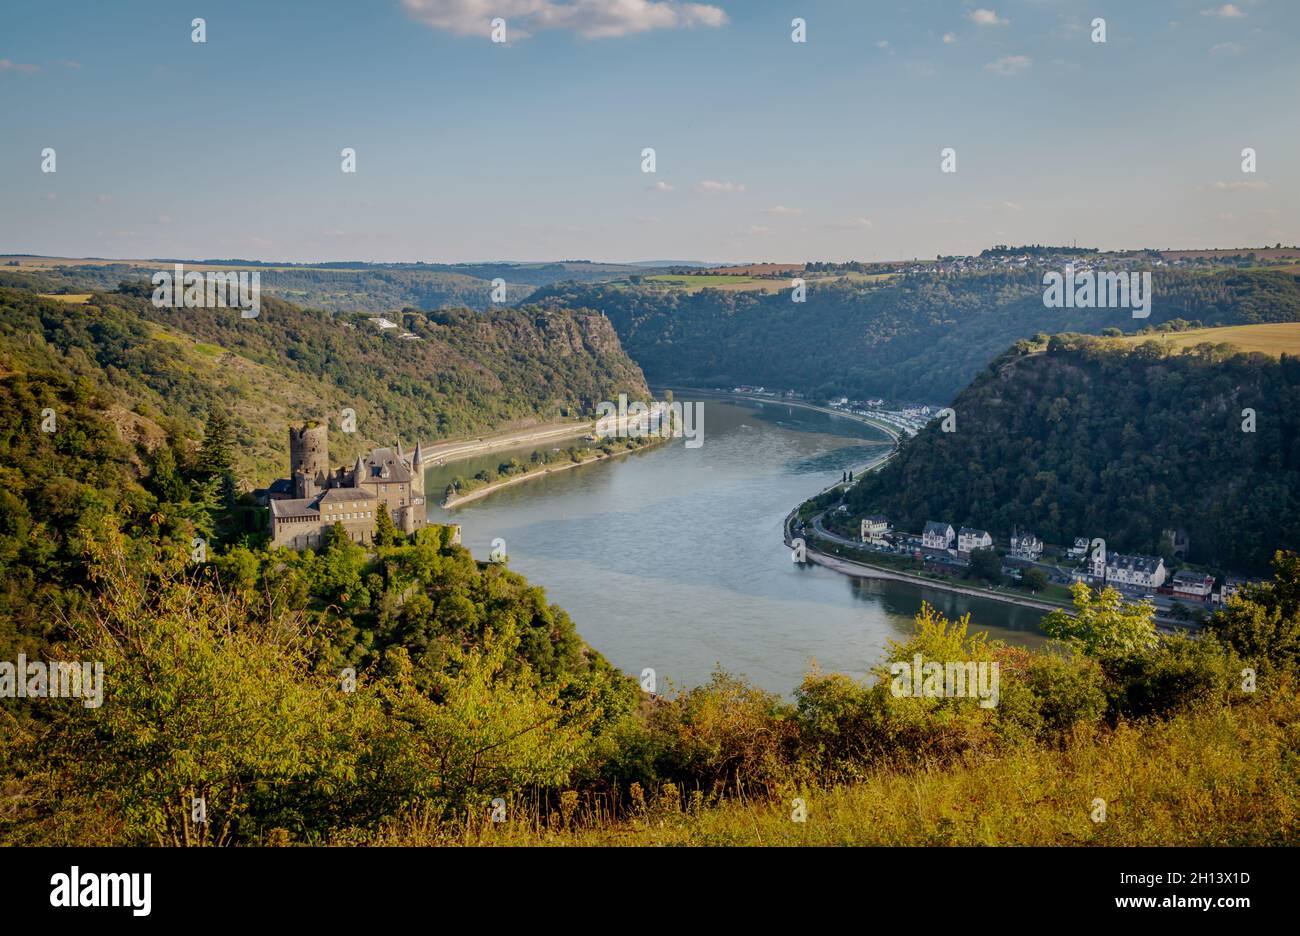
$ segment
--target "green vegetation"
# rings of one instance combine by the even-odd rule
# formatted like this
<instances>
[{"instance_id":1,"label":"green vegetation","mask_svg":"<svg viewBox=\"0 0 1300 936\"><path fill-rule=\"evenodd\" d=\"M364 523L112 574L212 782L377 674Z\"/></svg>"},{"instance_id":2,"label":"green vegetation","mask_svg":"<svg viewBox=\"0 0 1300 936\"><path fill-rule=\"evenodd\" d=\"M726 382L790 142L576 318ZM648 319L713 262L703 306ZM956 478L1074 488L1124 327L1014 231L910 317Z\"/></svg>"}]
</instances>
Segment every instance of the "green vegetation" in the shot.
<instances>
[{"instance_id":1,"label":"green vegetation","mask_svg":"<svg viewBox=\"0 0 1300 936\"><path fill-rule=\"evenodd\" d=\"M1033 530L1047 542L1063 544L1078 536L1104 537L1109 551L1155 553L1164 529L1186 529L1190 538L1190 560L1220 570L1263 570L1277 544L1300 543L1300 359L1284 354L1280 360L1207 343L1170 355L1154 339L1131 348L1108 339L1058 334L1041 354L1027 341L995 361L953 402L957 431L944 433L937 421L903 444L898 455L878 472L864 477L846 496L853 518L880 511L900 530L917 530L933 519L988 529L997 537L1007 537L1014 527ZM1254 431L1243 431L1247 410L1254 410Z\"/></svg>"},{"instance_id":2,"label":"green vegetation","mask_svg":"<svg viewBox=\"0 0 1300 936\"><path fill-rule=\"evenodd\" d=\"M100 393L159 437L181 431L196 437L212 409L228 413L236 439L236 474L250 489L284 473L286 427L309 418L328 418L337 426L344 407L356 411L356 433L332 433L330 454L342 464L377 445L392 445L395 439L433 441L582 414L622 391L637 399L648 395L640 370L623 354L614 331L600 314L505 308L482 314L460 310L392 316L418 340L401 340L393 328L381 334L365 317L308 311L265 297L259 318L243 319L230 309L156 309L144 295L101 292L70 314L68 306L24 289L0 288L0 363L11 369L62 371L90 381Z\"/></svg>"},{"instance_id":3,"label":"green vegetation","mask_svg":"<svg viewBox=\"0 0 1300 936\"><path fill-rule=\"evenodd\" d=\"M1110 326L1128 331L1181 318L1211 325L1300 321L1300 276L1280 270L1157 271L1152 275L1156 300L1149 320L1136 320L1124 309L1048 309L1043 306L1042 270L1017 272L909 275L884 281L809 282L806 302L792 303L787 287L775 293L704 288L689 276L685 288L592 284L561 284L540 289L530 301L600 309L607 313L629 354L642 366L650 382L704 387L755 384L797 390L815 399L884 397L897 400L948 401L1007 346L1038 333L1078 332L1097 333Z\"/></svg>"},{"instance_id":4,"label":"green vegetation","mask_svg":"<svg viewBox=\"0 0 1300 936\"><path fill-rule=\"evenodd\" d=\"M1149 608L1115 608L1109 595L1080 592L1078 622L1061 620L1062 643L1041 654L1002 645L923 606L911 639L892 645L870 679L811 672L787 701L720 671L706 686L650 697L583 643L566 613L504 564L478 563L440 526L406 537L380 520L380 544L369 550L348 541L340 526L320 551L268 550L246 532L231 488L242 430L224 408L208 405L186 420L125 410L121 394L140 387L210 404L218 392L205 371L164 386L132 356L142 346L162 354L151 336L161 326L101 295L61 326L45 300L0 291L6 301L0 379L0 659L95 660L104 664L103 706L88 707L78 698L0 698L0 842L25 845L207 845L417 843L906 843L1280 844L1295 841L1300 660L1300 555L1278 552L1272 582L1245 589L1207 623L1203 638L1150 639ZM969 696L895 695L890 664L998 664L997 705ZM1216 386L1219 367L1243 368L1235 386L1279 392L1294 385L1294 361L1190 356L1158 360L1195 388L1182 366ZM280 337L242 335L234 323L202 321L180 343L202 337L265 369ZM1126 356L1065 340L1002 364L1135 367ZM522 311L470 331L487 345L533 334ZM309 330L296 368L333 366ZM808 804L808 822L790 822L793 798ZM491 802L505 800L508 822L491 823ZM204 800L207 822L189 821L196 797ZM1098 797L1109 804L1105 823L1090 820ZM161 357L183 375L196 359ZM25 345L15 323L41 326ZM272 300L263 309L304 325ZM194 537L208 540L207 556L194 556Z\"/></svg>"}]
</instances>

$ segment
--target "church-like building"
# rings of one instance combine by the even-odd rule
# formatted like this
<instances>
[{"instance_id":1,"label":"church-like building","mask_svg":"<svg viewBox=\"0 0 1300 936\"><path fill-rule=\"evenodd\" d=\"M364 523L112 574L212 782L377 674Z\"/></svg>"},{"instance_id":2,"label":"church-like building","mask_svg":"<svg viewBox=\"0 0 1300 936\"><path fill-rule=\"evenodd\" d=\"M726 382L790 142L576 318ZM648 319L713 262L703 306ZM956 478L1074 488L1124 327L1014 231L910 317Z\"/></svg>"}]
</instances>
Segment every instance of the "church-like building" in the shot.
<instances>
[{"instance_id":1,"label":"church-like building","mask_svg":"<svg viewBox=\"0 0 1300 936\"><path fill-rule=\"evenodd\" d=\"M290 477L276 481L264 494L270 510L271 546L299 549L321 547L329 528L340 523L353 541L368 545L374 538L378 506L384 503L397 529L409 535L426 525L426 504L420 443L409 455L403 452L400 441L395 448L377 448L350 467L331 469L328 453L328 433L325 424L305 424L301 429L289 428Z\"/></svg>"}]
</instances>

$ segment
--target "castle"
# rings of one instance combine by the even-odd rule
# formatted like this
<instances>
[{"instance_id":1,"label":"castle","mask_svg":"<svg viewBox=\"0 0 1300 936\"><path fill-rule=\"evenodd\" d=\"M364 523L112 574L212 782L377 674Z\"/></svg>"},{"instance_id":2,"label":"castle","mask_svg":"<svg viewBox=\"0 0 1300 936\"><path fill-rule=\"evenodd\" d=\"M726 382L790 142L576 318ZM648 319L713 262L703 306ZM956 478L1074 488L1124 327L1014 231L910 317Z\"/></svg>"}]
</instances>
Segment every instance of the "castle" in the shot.
<instances>
[{"instance_id":1,"label":"castle","mask_svg":"<svg viewBox=\"0 0 1300 936\"><path fill-rule=\"evenodd\" d=\"M376 448L366 457L359 457L352 468L340 467L331 471L328 453L328 433L325 424L305 424L301 429L289 428L290 478L278 480L261 493L270 510L271 547L310 548L322 546L329 528L339 523L355 543L370 544L374 537L379 504L385 505L398 531L410 534L426 525L426 505L420 443L409 456L403 453L400 441L395 448Z\"/></svg>"}]
</instances>

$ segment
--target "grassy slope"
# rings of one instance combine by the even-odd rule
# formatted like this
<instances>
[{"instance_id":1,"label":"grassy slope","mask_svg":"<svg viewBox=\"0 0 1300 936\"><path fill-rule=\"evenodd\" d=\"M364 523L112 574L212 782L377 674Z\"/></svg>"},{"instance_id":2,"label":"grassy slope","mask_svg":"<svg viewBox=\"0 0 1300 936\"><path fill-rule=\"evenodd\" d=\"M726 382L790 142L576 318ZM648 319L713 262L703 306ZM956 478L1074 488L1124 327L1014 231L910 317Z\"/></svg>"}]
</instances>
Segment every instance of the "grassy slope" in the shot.
<instances>
[{"instance_id":1,"label":"grassy slope","mask_svg":"<svg viewBox=\"0 0 1300 936\"><path fill-rule=\"evenodd\" d=\"M1248 703L1077 735L1060 750L1030 745L999 758L954 769L880 774L860 784L825 790L793 791L780 802L729 802L691 814L653 801L646 816L601 824L578 817L568 832L514 822L500 827L472 828L453 838L431 836L413 823L390 830L384 844L622 845L1268 845L1295 844L1300 827L1296 790L1300 787L1300 703L1292 691ZM792 822L790 800L799 795L807 802L807 821ZM1096 798L1106 800L1106 821L1094 822L1091 816Z\"/></svg>"},{"instance_id":2,"label":"grassy slope","mask_svg":"<svg viewBox=\"0 0 1300 936\"><path fill-rule=\"evenodd\" d=\"M1162 333L1153 335L1133 335L1115 339L1116 343L1131 346L1139 345L1152 339L1170 351L1180 350L1208 342L1213 344L1230 343L1245 352L1261 352L1278 359L1282 353L1300 356L1300 323L1290 322L1253 325L1228 326Z\"/></svg>"}]
</instances>

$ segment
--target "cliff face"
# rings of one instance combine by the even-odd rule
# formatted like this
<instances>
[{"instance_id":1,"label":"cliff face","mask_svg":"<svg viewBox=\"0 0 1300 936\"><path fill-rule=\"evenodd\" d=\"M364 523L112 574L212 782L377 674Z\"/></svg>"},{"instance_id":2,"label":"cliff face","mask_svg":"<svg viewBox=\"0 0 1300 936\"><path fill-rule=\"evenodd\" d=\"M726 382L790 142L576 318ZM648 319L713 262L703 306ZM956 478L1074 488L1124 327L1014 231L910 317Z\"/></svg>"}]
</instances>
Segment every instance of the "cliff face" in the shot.
<instances>
[{"instance_id":1,"label":"cliff face","mask_svg":"<svg viewBox=\"0 0 1300 936\"><path fill-rule=\"evenodd\" d=\"M955 431L943 432L938 421L904 444L896 460L877 474L865 477L848 498L855 515L884 512L898 529L919 530L928 519L987 529L1003 544L1015 526L1033 531L1050 543L1065 544L1080 536L1103 537L1111 551L1157 553L1165 529L1185 529L1191 537L1191 560L1227 568L1264 569L1275 549L1300 543L1300 360L1283 356L1280 361L1208 346L1169 356L1154 344L1124 348L1094 338L1057 336L1046 353L1003 355L954 399Z\"/></svg>"}]
</instances>

